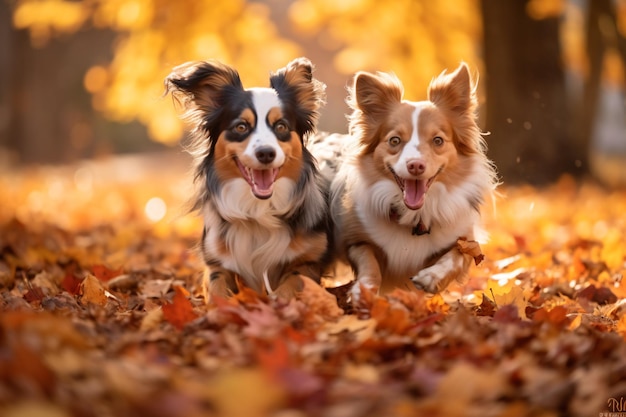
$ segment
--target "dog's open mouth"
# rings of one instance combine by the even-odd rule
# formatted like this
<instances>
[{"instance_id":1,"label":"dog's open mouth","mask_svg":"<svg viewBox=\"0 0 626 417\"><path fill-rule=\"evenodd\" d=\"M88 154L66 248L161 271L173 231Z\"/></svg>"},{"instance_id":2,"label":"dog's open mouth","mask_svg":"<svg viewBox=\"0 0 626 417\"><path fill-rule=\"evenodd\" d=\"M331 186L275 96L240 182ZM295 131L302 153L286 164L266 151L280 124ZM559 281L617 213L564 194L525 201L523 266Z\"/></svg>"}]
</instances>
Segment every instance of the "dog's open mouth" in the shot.
<instances>
[{"instance_id":1,"label":"dog's open mouth","mask_svg":"<svg viewBox=\"0 0 626 417\"><path fill-rule=\"evenodd\" d=\"M273 187L280 168L256 169L249 168L242 164L238 158L234 158L237 165L243 177L247 181L251 188L252 193L259 199L265 199L270 198L273 192Z\"/></svg>"},{"instance_id":2,"label":"dog's open mouth","mask_svg":"<svg viewBox=\"0 0 626 417\"><path fill-rule=\"evenodd\" d=\"M403 193L403 200L408 209L415 210L420 209L424 204L427 192L430 186L439 173L442 171L443 167L439 168L435 175L428 179L407 179L399 177L389 164L387 167L393 175L396 182L402 191Z\"/></svg>"}]
</instances>

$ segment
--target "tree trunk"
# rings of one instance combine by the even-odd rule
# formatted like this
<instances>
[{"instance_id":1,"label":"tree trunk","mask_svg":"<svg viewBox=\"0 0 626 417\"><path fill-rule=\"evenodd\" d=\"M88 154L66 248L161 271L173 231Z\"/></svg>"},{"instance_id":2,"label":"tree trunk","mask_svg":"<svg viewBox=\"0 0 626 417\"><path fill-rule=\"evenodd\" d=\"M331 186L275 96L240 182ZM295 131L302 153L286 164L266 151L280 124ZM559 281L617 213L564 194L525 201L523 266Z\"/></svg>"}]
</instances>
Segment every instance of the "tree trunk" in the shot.
<instances>
[{"instance_id":1,"label":"tree trunk","mask_svg":"<svg viewBox=\"0 0 626 417\"><path fill-rule=\"evenodd\" d=\"M587 150L575 145L570 136L564 72L562 65L559 35L559 22L556 17L533 21L526 13L527 0L481 0L484 30L484 55L487 75L481 78L486 82L486 123L485 130L491 133L487 138L489 146L489 156L493 159L504 182L525 182L540 184L555 180L564 172L581 173L585 170Z\"/></svg>"}]
</instances>

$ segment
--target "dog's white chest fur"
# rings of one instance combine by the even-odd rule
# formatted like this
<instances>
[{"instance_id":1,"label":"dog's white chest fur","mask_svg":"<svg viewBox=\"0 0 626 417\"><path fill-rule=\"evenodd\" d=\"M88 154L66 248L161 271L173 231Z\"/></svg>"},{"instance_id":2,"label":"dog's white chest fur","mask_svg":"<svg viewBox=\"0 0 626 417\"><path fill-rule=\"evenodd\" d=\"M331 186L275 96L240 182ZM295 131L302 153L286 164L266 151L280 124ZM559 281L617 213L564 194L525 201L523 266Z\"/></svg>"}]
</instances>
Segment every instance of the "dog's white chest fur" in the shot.
<instances>
[{"instance_id":1,"label":"dog's white chest fur","mask_svg":"<svg viewBox=\"0 0 626 417\"><path fill-rule=\"evenodd\" d=\"M208 204L204 208L203 214L207 232L204 241L204 250L209 253L219 254L223 266L239 274L246 284L257 291L261 291L262 276L272 267L292 260L299 255L289 248L292 237L280 216L286 213L291 207L287 199L282 200L280 196L289 196L294 185L292 180L284 179L277 180L273 197L267 200L259 200L252 195L246 182L240 178L226 182L219 196L215 200L215 209ZM225 224L221 219L227 220Z\"/></svg>"},{"instance_id":2,"label":"dog's white chest fur","mask_svg":"<svg viewBox=\"0 0 626 417\"><path fill-rule=\"evenodd\" d=\"M376 246L383 251L387 259L386 270L381 271L384 277L382 286L388 288L410 286L409 278L424 268L426 262L432 255L452 247L459 237L482 240L484 232L480 224L480 214L471 204L471 197L484 192L483 170L479 164L468 177L466 182L460 184L453 189L447 189L442 183L435 183L428 192L426 203L420 210L408 210L404 205L401 191L393 181L384 178L371 185L355 180L361 177L356 166L347 169L343 173L354 199L356 213L364 230ZM412 230L420 221L431 230L429 234L415 235ZM397 219L391 220L389 215L391 207L399 208Z\"/></svg>"}]
</instances>

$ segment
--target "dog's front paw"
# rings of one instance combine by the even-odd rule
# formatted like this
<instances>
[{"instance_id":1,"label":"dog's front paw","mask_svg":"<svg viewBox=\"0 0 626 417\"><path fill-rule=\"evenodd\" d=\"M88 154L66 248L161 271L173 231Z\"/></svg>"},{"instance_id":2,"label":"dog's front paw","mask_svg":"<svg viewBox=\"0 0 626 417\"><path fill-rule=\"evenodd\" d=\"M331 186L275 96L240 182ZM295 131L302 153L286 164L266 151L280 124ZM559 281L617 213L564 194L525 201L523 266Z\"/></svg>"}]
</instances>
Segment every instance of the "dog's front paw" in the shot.
<instances>
[{"instance_id":1,"label":"dog's front paw","mask_svg":"<svg viewBox=\"0 0 626 417\"><path fill-rule=\"evenodd\" d=\"M441 280L441 278L427 269L421 271L417 274L411 278L411 280L415 286L419 289L433 294L438 292L438 285Z\"/></svg>"}]
</instances>

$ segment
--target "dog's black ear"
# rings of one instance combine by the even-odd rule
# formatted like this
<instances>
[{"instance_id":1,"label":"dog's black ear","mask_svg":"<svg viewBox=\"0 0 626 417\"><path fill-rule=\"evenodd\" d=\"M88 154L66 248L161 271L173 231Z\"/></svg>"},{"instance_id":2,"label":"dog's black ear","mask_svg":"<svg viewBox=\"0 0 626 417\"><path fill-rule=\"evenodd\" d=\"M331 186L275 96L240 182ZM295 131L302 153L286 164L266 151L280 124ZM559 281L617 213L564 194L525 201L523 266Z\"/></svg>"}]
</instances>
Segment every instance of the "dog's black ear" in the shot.
<instances>
[{"instance_id":1,"label":"dog's black ear","mask_svg":"<svg viewBox=\"0 0 626 417\"><path fill-rule=\"evenodd\" d=\"M186 111L185 118L192 118L198 111L208 113L221 106L227 94L237 91L244 90L238 73L234 69L215 61L208 62L202 61L184 63L176 67L165 79L165 94L172 93L173 97L181 104Z\"/></svg>"},{"instance_id":2,"label":"dog's black ear","mask_svg":"<svg viewBox=\"0 0 626 417\"><path fill-rule=\"evenodd\" d=\"M445 71L431 81L428 91L428 96L429 100L439 107L459 114L464 114L473 113L477 107L476 88L475 84L472 80L468 67L465 63L461 63L459 67L453 72L447 75Z\"/></svg>"},{"instance_id":3,"label":"dog's black ear","mask_svg":"<svg viewBox=\"0 0 626 417\"><path fill-rule=\"evenodd\" d=\"M271 74L270 79L270 85L277 93L284 105L283 111L288 113L291 112L296 121L296 131L302 139L306 134L314 132L319 116L319 111L325 103L326 95L325 91L326 85L313 77L313 64L306 58L302 57L293 60L284 67Z\"/></svg>"},{"instance_id":4,"label":"dog's black ear","mask_svg":"<svg viewBox=\"0 0 626 417\"><path fill-rule=\"evenodd\" d=\"M354 110L358 110L366 114L374 117L385 112L391 104L400 103L403 93L403 87L400 81L395 75L381 72L374 74L366 72L357 72L354 78L353 85L348 98L348 104Z\"/></svg>"}]
</instances>

